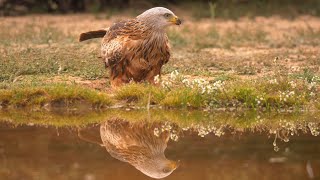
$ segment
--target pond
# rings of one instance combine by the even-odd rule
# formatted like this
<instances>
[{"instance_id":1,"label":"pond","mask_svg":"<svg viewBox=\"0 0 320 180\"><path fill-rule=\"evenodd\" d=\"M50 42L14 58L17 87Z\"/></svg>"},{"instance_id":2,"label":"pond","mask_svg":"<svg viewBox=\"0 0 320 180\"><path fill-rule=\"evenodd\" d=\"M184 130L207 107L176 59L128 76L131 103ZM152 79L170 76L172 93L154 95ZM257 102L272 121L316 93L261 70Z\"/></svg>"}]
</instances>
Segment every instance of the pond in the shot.
<instances>
[{"instance_id":1,"label":"pond","mask_svg":"<svg viewBox=\"0 0 320 180\"><path fill-rule=\"evenodd\" d=\"M297 179L316 179L320 177L320 127L319 114L310 112L306 113L291 113L263 114L256 112L218 112L159 110L141 110L126 109L122 110L111 110L99 112L75 111L55 111L51 112L43 111L0 111L0 179L83 179L87 180L110 179L150 179L154 178L177 179Z\"/></svg>"}]
</instances>

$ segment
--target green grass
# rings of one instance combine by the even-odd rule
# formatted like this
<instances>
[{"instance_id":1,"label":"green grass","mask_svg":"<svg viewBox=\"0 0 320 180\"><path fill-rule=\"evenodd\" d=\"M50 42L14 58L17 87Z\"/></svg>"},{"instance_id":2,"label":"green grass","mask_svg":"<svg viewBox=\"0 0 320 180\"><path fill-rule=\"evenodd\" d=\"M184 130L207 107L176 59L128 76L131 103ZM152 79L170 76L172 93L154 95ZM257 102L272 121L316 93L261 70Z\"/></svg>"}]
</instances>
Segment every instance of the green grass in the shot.
<instances>
[{"instance_id":1,"label":"green grass","mask_svg":"<svg viewBox=\"0 0 320 180\"><path fill-rule=\"evenodd\" d=\"M305 80L310 83L313 81L318 82L320 82L320 78L317 76L316 76L315 72L314 72L310 69L309 68L305 68L302 73L293 74L291 75L292 77Z\"/></svg>"},{"instance_id":2,"label":"green grass","mask_svg":"<svg viewBox=\"0 0 320 180\"><path fill-rule=\"evenodd\" d=\"M21 107L38 106L42 107L46 104L59 104L63 106L85 102L89 103L92 107L101 108L109 106L113 102L117 102L121 104L128 104L140 107L145 107L149 104L169 108L188 108L203 109L226 108L247 108L262 111L271 111L313 109L319 106L314 106L319 101L318 90L320 82L318 76L313 76L310 81L296 77L271 76L271 77L252 80L239 80L222 76L210 81L198 79L189 79L182 75L161 81L157 86L146 84L131 83L118 88L113 91L112 96L108 96L107 93L82 87L78 85L58 84L57 83L49 84L33 81L31 83L21 82L9 85L5 84L1 84L0 89L0 101L3 107Z\"/></svg>"},{"instance_id":3,"label":"green grass","mask_svg":"<svg viewBox=\"0 0 320 180\"><path fill-rule=\"evenodd\" d=\"M5 30L1 29L0 38L4 40L0 42L0 61L0 71L2 72L0 75L0 81L14 81L16 77L27 75L55 75L66 74L74 76L78 76L87 79L98 79L106 76L106 72L103 66L103 62L98 57L99 47L97 42L95 47L88 48L87 45L93 42L85 43L79 43L76 36L65 33L61 30L51 25L43 24L38 22L26 23L24 28L21 29L14 27L18 25L17 22L13 22L4 25ZM12 31L9 29L17 29Z\"/></svg>"},{"instance_id":4,"label":"green grass","mask_svg":"<svg viewBox=\"0 0 320 180\"><path fill-rule=\"evenodd\" d=\"M312 100L317 100L316 89L310 88L311 82L299 79L279 79L275 80L271 78L270 79L248 80L243 81L237 80L225 80L222 87L209 92L204 89L214 87L218 80L209 82L191 87L187 86L180 80L165 80L171 84L169 87L156 87L144 84L130 84L119 88L115 94L116 99L120 100L124 100L142 105L147 105L149 94L150 94L151 103L169 108L249 108L259 110L293 110L307 109L315 102ZM276 83L271 82L276 80Z\"/></svg>"},{"instance_id":5,"label":"green grass","mask_svg":"<svg viewBox=\"0 0 320 180\"><path fill-rule=\"evenodd\" d=\"M88 51L84 46L78 45L66 46L62 45L62 46L49 47L43 48L38 48L14 49L14 48L9 51L5 53L0 55L2 61L0 65L0 71L2 72L0 76L0 81L4 81L6 80L13 81L16 77L26 75L52 75L67 74L82 77L86 79L97 79L106 76L106 72L103 66L102 61L97 58L97 51Z\"/></svg>"},{"instance_id":6,"label":"green grass","mask_svg":"<svg viewBox=\"0 0 320 180\"><path fill-rule=\"evenodd\" d=\"M194 90L190 88L176 88L178 89L174 89L166 94L165 98L161 101L161 104L166 107L172 108L183 107L200 108L205 107L205 97L201 95L201 94L198 90Z\"/></svg>"},{"instance_id":7,"label":"green grass","mask_svg":"<svg viewBox=\"0 0 320 180\"><path fill-rule=\"evenodd\" d=\"M123 100L129 103L135 103L142 106L146 106L149 102L151 105L155 104L159 104L164 97L166 92L164 91L166 90L156 87L152 86L148 84L143 84L131 83L129 84L124 86L117 89L115 93L115 99L119 100ZM150 103L149 100L149 95L150 97Z\"/></svg>"},{"instance_id":8,"label":"green grass","mask_svg":"<svg viewBox=\"0 0 320 180\"><path fill-rule=\"evenodd\" d=\"M60 84L49 84L51 85L36 86L28 85L24 85L8 87L0 89L0 103L3 108L7 108L14 107L12 108L35 107L43 107L47 105L58 105L63 107L66 106L66 107L76 105L76 106L86 104L91 108L100 108L112 105L112 101L110 97L104 93L100 92L90 89L81 87L76 85Z\"/></svg>"}]
</instances>

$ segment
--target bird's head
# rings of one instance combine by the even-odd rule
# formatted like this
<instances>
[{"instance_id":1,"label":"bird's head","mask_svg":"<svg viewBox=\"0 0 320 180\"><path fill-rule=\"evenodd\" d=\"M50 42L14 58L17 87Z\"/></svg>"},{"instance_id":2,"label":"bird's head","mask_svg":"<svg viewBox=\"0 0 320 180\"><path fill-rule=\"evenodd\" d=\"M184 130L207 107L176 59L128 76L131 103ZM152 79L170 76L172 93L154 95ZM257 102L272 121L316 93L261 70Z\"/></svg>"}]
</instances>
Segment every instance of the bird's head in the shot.
<instances>
[{"instance_id":1,"label":"bird's head","mask_svg":"<svg viewBox=\"0 0 320 180\"><path fill-rule=\"evenodd\" d=\"M181 21L173 12L166 8L162 7L154 7L156 8L152 8L144 12L138 16L136 17L140 20L155 28L163 29L166 27L173 25L180 25L181 23Z\"/></svg>"},{"instance_id":2,"label":"bird's head","mask_svg":"<svg viewBox=\"0 0 320 180\"><path fill-rule=\"evenodd\" d=\"M135 165L136 168L146 175L153 178L158 179L164 178L170 175L173 171L179 167L179 160L178 162L166 159L163 155L163 157L153 159L149 159L142 163L138 165Z\"/></svg>"}]
</instances>

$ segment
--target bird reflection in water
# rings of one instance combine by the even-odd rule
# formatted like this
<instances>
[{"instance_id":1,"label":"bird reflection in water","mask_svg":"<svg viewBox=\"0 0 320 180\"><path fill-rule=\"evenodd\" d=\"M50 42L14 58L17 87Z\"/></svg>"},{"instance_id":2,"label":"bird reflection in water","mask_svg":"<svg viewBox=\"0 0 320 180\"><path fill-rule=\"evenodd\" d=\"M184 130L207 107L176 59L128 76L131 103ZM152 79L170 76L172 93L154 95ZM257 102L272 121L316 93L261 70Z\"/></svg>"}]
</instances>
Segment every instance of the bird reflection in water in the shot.
<instances>
[{"instance_id":1,"label":"bird reflection in water","mask_svg":"<svg viewBox=\"0 0 320 180\"><path fill-rule=\"evenodd\" d=\"M155 136L153 129L161 125L160 123L153 123L137 122L133 123L125 120L119 119L113 119L101 123L100 128L100 136L103 143L102 146L104 146L111 156L121 161L126 162L130 164L143 173L148 176L154 178L160 179L168 176L177 168L179 163L175 161L169 160L166 158L164 152L167 146L168 141L170 136L169 132L165 131L158 136Z\"/></svg>"}]
</instances>

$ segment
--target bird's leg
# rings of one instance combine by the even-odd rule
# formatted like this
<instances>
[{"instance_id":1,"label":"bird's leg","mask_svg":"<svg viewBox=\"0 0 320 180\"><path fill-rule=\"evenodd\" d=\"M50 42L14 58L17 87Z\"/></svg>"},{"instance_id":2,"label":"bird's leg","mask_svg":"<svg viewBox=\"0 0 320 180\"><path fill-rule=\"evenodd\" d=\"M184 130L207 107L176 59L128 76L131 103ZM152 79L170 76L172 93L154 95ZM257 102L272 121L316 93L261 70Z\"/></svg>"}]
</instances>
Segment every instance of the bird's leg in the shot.
<instances>
[{"instance_id":1,"label":"bird's leg","mask_svg":"<svg viewBox=\"0 0 320 180\"><path fill-rule=\"evenodd\" d=\"M113 78L113 76L109 76L111 77L110 82L111 80L111 85L113 88L116 87L122 86L124 84L129 83L129 79L126 74L119 74L119 75Z\"/></svg>"},{"instance_id":2,"label":"bird's leg","mask_svg":"<svg viewBox=\"0 0 320 180\"><path fill-rule=\"evenodd\" d=\"M155 85L154 77L153 77L149 79L147 79L148 83L153 84L151 85Z\"/></svg>"},{"instance_id":3,"label":"bird's leg","mask_svg":"<svg viewBox=\"0 0 320 180\"><path fill-rule=\"evenodd\" d=\"M114 78L116 79L111 79L111 84L112 88L118 87L123 85L124 83L122 79L120 78Z\"/></svg>"},{"instance_id":4,"label":"bird's leg","mask_svg":"<svg viewBox=\"0 0 320 180\"><path fill-rule=\"evenodd\" d=\"M148 73L146 76L146 82L147 80L150 84L155 85L156 85L154 78L158 75L160 76L161 67L158 67L154 68L149 72Z\"/></svg>"}]
</instances>

